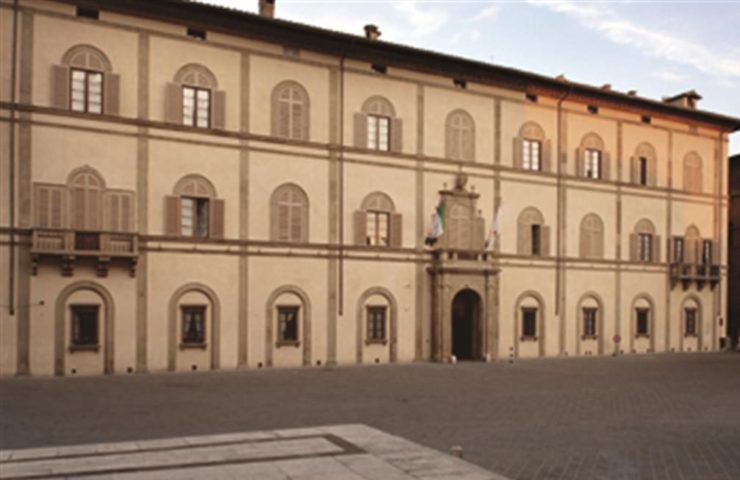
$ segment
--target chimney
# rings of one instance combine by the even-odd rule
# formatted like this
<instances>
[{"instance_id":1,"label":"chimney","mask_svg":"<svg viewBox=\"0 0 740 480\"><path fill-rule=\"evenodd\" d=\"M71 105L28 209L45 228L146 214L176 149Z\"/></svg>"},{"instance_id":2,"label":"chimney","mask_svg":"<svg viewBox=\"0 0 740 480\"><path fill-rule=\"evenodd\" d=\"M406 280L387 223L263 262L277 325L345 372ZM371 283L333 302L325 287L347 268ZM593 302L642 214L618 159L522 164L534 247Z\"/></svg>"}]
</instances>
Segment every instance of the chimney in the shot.
<instances>
[{"instance_id":1,"label":"chimney","mask_svg":"<svg viewBox=\"0 0 740 480\"><path fill-rule=\"evenodd\" d=\"M259 0L259 15L268 18L274 18L275 0Z\"/></svg>"},{"instance_id":2,"label":"chimney","mask_svg":"<svg viewBox=\"0 0 740 480\"><path fill-rule=\"evenodd\" d=\"M627 93L628 96L636 96L637 94L637 90L629 90Z\"/></svg>"},{"instance_id":3,"label":"chimney","mask_svg":"<svg viewBox=\"0 0 740 480\"><path fill-rule=\"evenodd\" d=\"M601 90L607 91L611 91L612 89L612 85L608 83L601 86Z\"/></svg>"},{"instance_id":4,"label":"chimney","mask_svg":"<svg viewBox=\"0 0 740 480\"><path fill-rule=\"evenodd\" d=\"M378 39L381 35L381 33L379 29L376 25L372 24L369 24L364 26L365 33L365 37L368 39L373 40L378 40Z\"/></svg>"},{"instance_id":5,"label":"chimney","mask_svg":"<svg viewBox=\"0 0 740 480\"><path fill-rule=\"evenodd\" d=\"M700 95L694 90L689 90L691 91L684 92L671 97L664 97L662 102L672 105L695 110L698 106L698 101L702 99L701 95Z\"/></svg>"}]
</instances>

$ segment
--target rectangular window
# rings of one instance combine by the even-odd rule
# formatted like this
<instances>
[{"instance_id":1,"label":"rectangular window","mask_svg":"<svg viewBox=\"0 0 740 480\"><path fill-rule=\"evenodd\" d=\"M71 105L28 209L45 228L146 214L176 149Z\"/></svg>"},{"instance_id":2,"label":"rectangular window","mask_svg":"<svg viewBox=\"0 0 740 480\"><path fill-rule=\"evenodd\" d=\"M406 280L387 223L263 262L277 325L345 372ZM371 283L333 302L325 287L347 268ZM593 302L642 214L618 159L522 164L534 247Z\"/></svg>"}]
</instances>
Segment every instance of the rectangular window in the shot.
<instances>
[{"instance_id":1,"label":"rectangular window","mask_svg":"<svg viewBox=\"0 0 740 480\"><path fill-rule=\"evenodd\" d=\"M188 36L195 39L204 40L206 39L206 31L204 30L191 27L187 27L187 36Z\"/></svg>"},{"instance_id":2,"label":"rectangular window","mask_svg":"<svg viewBox=\"0 0 740 480\"><path fill-rule=\"evenodd\" d=\"M367 211L366 240L366 244L370 246L389 246L389 212Z\"/></svg>"},{"instance_id":3,"label":"rectangular window","mask_svg":"<svg viewBox=\"0 0 740 480\"><path fill-rule=\"evenodd\" d=\"M696 328L697 312L696 308L685 308L685 335L690 336L695 336L697 332L696 333Z\"/></svg>"},{"instance_id":4,"label":"rectangular window","mask_svg":"<svg viewBox=\"0 0 740 480\"><path fill-rule=\"evenodd\" d=\"M645 157L639 157L639 184L645 186L647 185L648 181L647 177L648 175L647 169L648 163L648 159Z\"/></svg>"},{"instance_id":5,"label":"rectangular window","mask_svg":"<svg viewBox=\"0 0 740 480\"><path fill-rule=\"evenodd\" d=\"M181 197L181 235L201 238L208 237L209 233L209 200L203 198Z\"/></svg>"},{"instance_id":6,"label":"rectangular window","mask_svg":"<svg viewBox=\"0 0 740 480\"><path fill-rule=\"evenodd\" d=\"M712 241L708 240L703 240L702 245L702 263L705 265L711 265L713 260Z\"/></svg>"},{"instance_id":7,"label":"rectangular window","mask_svg":"<svg viewBox=\"0 0 740 480\"><path fill-rule=\"evenodd\" d=\"M531 249L532 247L531 254L534 255L541 255L541 225L531 225Z\"/></svg>"},{"instance_id":8,"label":"rectangular window","mask_svg":"<svg viewBox=\"0 0 740 480\"><path fill-rule=\"evenodd\" d=\"M646 262L652 261L652 248L653 238L652 234L639 233L638 236L638 257L639 261Z\"/></svg>"},{"instance_id":9,"label":"rectangular window","mask_svg":"<svg viewBox=\"0 0 740 480\"><path fill-rule=\"evenodd\" d=\"M587 178L600 179L601 177L601 151L594 149L586 149L584 157L585 166L584 171Z\"/></svg>"},{"instance_id":10,"label":"rectangular window","mask_svg":"<svg viewBox=\"0 0 740 480\"><path fill-rule=\"evenodd\" d=\"M382 342L386 341L386 320L387 306L367 306L367 342Z\"/></svg>"},{"instance_id":11,"label":"rectangular window","mask_svg":"<svg viewBox=\"0 0 740 480\"><path fill-rule=\"evenodd\" d=\"M673 263L684 263L684 238L680 237L675 237L673 240Z\"/></svg>"},{"instance_id":12,"label":"rectangular window","mask_svg":"<svg viewBox=\"0 0 740 480\"><path fill-rule=\"evenodd\" d=\"M71 78L70 85L70 106L72 111L84 112L89 113L102 114L103 90L103 74L98 72L73 68L70 71Z\"/></svg>"},{"instance_id":13,"label":"rectangular window","mask_svg":"<svg viewBox=\"0 0 740 480\"><path fill-rule=\"evenodd\" d=\"M541 142L534 140L523 139L522 141L523 153L522 151L523 157L522 164L524 169L528 170L541 171Z\"/></svg>"},{"instance_id":14,"label":"rectangular window","mask_svg":"<svg viewBox=\"0 0 740 480\"><path fill-rule=\"evenodd\" d=\"M277 306L278 316L278 344L294 344L298 343L298 326L299 306Z\"/></svg>"},{"instance_id":15,"label":"rectangular window","mask_svg":"<svg viewBox=\"0 0 740 480\"><path fill-rule=\"evenodd\" d=\"M649 317L650 313L649 309L645 308L636 308L636 336L649 336Z\"/></svg>"},{"instance_id":16,"label":"rectangular window","mask_svg":"<svg viewBox=\"0 0 740 480\"><path fill-rule=\"evenodd\" d=\"M522 308L522 338L532 338L536 337L537 333L537 308Z\"/></svg>"},{"instance_id":17,"label":"rectangular window","mask_svg":"<svg viewBox=\"0 0 740 480\"><path fill-rule=\"evenodd\" d=\"M388 151L390 147L390 118L374 115L368 115L367 129L368 127L367 136L368 148L371 149L384 151Z\"/></svg>"},{"instance_id":18,"label":"rectangular window","mask_svg":"<svg viewBox=\"0 0 740 480\"><path fill-rule=\"evenodd\" d=\"M183 86L183 112L183 124L187 126L193 126L203 128L209 128L210 124L210 115L211 93L209 89L197 88L198 87Z\"/></svg>"},{"instance_id":19,"label":"rectangular window","mask_svg":"<svg viewBox=\"0 0 740 480\"><path fill-rule=\"evenodd\" d=\"M97 347L99 344L99 305L71 305L72 318L71 329L71 347Z\"/></svg>"},{"instance_id":20,"label":"rectangular window","mask_svg":"<svg viewBox=\"0 0 740 480\"><path fill-rule=\"evenodd\" d=\"M89 8L83 7L78 6L76 10L76 16L84 18L95 19L95 20L99 19L99 10L93 8Z\"/></svg>"},{"instance_id":21,"label":"rectangular window","mask_svg":"<svg viewBox=\"0 0 740 480\"><path fill-rule=\"evenodd\" d=\"M205 335L205 318L206 306L181 306L182 320L182 325L181 336L183 345L204 345L206 340Z\"/></svg>"},{"instance_id":22,"label":"rectangular window","mask_svg":"<svg viewBox=\"0 0 740 480\"><path fill-rule=\"evenodd\" d=\"M585 307L583 310L583 335L586 337L596 337L596 327L597 315L598 311L597 308L589 307Z\"/></svg>"}]
</instances>

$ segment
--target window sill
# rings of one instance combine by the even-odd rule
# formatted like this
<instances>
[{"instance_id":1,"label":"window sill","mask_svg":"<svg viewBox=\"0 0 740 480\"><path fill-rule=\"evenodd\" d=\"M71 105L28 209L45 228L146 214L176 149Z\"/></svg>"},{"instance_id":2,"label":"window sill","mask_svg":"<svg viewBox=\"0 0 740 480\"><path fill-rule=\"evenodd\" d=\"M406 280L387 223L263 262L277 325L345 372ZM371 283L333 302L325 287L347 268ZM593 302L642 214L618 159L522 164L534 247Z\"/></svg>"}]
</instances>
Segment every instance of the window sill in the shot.
<instances>
[{"instance_id":1,"label":"window sill","mask_svg":"<svg viewBox=\"0 0 740 480\"><path fill-rule=\"evenodd\" d=\"M521 336L520 339L520 341L524 342L528 341L532 341L534 342L538 341L538 337L536 336Z\"/></svg>"},{"instance_id":2,"label":"window sill","mask_svg":"<svg viewBox=\"0 0 740 480\"><path fill-rule=\"evenodd\" d=\"M684 338L696 338L699 336L695 333L684 333Z\"/></svg>"},{"instance_id":3,"label":"window sill","mask_svg":"<svg viewBox=\"0 0 740 480\"><path fill-rule=\"evenodd\" d=\"M387 339L367 339L366 338L365 343L366 346L371 345L380 345L384 346L388 343Z\"/></svg>"},{"instance_id":4,"label":"window sill","mask_svg":"<svg viewBox=\"0 0 740 480\"><path fill-rule=\"evenodd\" d=\"M93 352L97 353L101 349L99 344L90 345L69 345L69 353L88 351L86 352Z\"/></svg>"},{"instance_id":5,"label":"window sill","mask_svg":"<svg viewBox=\"0 0 740 480\"><path fill-rule=\"evenodd\" d=\"M650 337L650 335L648 334L635 334L635 338L638 339L642 338L649 339Z\"/></svg>"},{"instance_id":6,"label":"window sill","mask_svg":"<svg viewBox=\"0 0 740 480\"><path fill-rule=\"evenodd\" d=\"M300 345L300 341L280 341L276 342L276 348L285 347L299 347Z\"/></svg>"},{"instance_id":7,"label":"window sill","mask_svg":"<svg viewBox=\"0 0 740 480\"><path fill-rule=\"evenodd\" d=\"M207 343L183 342L179 345L180 350L192 349L196 349L205 350L207 347Z\"/></svg>"},{"instance_id":8,"label":"window sill","mask_svg":"<svg viewBox=\"0 0 740 480\"><path fill-rule=\"evenodd\" d=\"M596 335L582 335L581 338L583 340L598 340L598 336Z\"/></svg>"}]
</instances>

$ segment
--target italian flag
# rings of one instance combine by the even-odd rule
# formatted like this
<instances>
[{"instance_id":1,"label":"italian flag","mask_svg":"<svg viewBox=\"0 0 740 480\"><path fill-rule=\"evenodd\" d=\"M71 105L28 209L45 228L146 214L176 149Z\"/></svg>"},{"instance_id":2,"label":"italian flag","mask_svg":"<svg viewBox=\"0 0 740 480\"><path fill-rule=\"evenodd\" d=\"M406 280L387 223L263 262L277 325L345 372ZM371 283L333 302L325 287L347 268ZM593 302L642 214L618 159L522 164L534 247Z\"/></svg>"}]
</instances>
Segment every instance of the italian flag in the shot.
<instances>
[{"instance_id":1,"label":"italian flag","mask_svg":"<svg viewBox=\"0 0 740 480\"><path fill-rule=\"evenodd\" d=\"M425 245L433 246L437 241L440 236L444 233L445 211L446 206L445 205L444 200L440 200L432 217L432 223L425 241Z\"/></svg>"}]
</instances>

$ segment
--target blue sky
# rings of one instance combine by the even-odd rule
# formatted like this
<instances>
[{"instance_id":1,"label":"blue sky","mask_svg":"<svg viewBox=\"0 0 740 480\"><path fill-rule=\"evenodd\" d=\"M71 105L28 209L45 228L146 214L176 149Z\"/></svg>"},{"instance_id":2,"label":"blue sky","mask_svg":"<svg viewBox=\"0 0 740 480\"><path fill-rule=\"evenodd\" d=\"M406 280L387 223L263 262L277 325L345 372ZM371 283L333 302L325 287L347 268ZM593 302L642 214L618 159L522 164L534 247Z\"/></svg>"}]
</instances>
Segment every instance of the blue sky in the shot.
<instances>
[{"instance_id":1,"label":"blue sky","mask_svg":"<svg viewBox=\"0 0 740 480\"><path fill-rule=\"evenodd\" d=\"M380 27L383 41L405 44L553 76L563 74L569 79L594 85L610 84L619 91L637 90L639 95L657 99L694 88L704 97L700 104L701 109L740 117L740 0L690 2L684 1L622 1L618 2L525 0L515 1L442 1L276 0L276 17L355 34L362 34L364 24L373 23ZM257 9L257 0L200 0L253 12ZM740 153L740 131L731 137L730 153Z\"/></svg>"}]
</instances>

